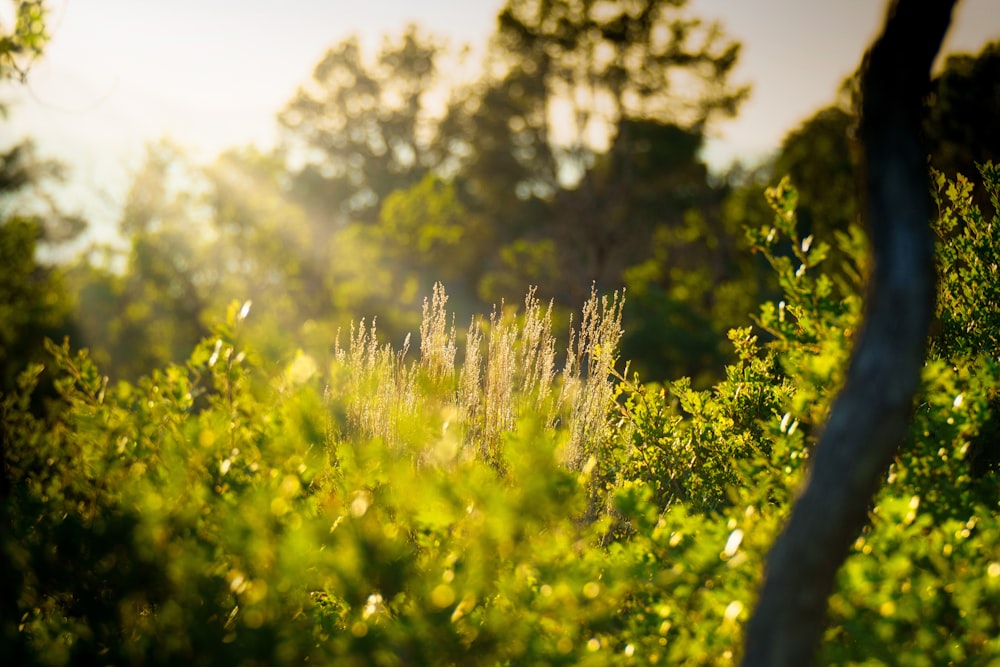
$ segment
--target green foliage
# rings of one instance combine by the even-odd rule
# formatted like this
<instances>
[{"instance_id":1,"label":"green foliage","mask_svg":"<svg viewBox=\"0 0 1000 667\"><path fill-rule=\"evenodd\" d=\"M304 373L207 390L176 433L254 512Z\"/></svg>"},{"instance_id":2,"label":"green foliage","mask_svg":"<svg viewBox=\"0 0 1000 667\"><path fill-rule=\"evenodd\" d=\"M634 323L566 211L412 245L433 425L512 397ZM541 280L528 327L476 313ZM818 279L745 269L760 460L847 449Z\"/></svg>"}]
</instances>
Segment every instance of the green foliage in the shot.
<instances>
[{"instance_id":1,"label":"green foliage","mask_svg":"<svg viewBox=\"0 0 1000 667\"><path fill-rule=\"evenodd\" d=\"M997 348L1000 325L996 305L1000 296L999 287L993 277L996 271L996 257L993 251L1000 239L1000 233L976 206L972 205L974 193L973 183L961 175L952 181L939 172L934 172L934 193L939 215L936 229L939 243L939 329L935 338L935 345L942 356L950 356L960 352L976 356L989 353ZM985 185L983 194L996 207L1000 194L997 185L1000 179L997 166L989 163L982 168ZM977 289L970 289L968 285L976 285Z\"/></svg>"},{"instance_id":2,"label":"green foliage","mask_svg":"<svg viewBox=\"0 0 1000 667\"><path fill-rule=\"evenodd\" d=\"M40 360L43 355L41 340L47 336L60 336L68 331L68 320L72 307L64 286L62 271L40 264L36 258L36 246L42 231L36 219L17 216L0 221L0 392L15 389L17 376L29 362Z\"/></svg>"},{"instance_id":3,"label":"green foliage","mask_svg":"<svg viewBox=\"0 0 1000 667\"><path fill-rule=\"evenodd\" d=\"M1 649L22 664L293 664L305 660L349 665L452 664L733 664L767 550L804 475L814 434L841 374L860 301L851 286L823 274L824 244L798 238L792 188L785 182L768 192L775 222L750 234L757 249L773 265L784 292L782 302L763 304L758 324L773 337L763 344L749 327L730 332L736 360L710 391L693 390L687 380L648 386L616 365L622 302L592 295L571 335L563 371L556 372L551 312L530 292L520 316L503 307L457 336L440 285L425 304L415 352L379 341L374 324L355 325L326 368L305 350L294 354L279 373L268 372L252 347L251 304L235 304L184 365L169 365L133 383L108 381L84 352L49 343L59 408L39 417L29 408L40 365L23 372L18 390L1 396L4 460L0 584L11 593L0 633ZM986 271L998 248L982 215L969 202L966 182L939 180L942 283L937 330L909 445L902 451L840 576L823 655L825 664L988 664L1000 658L1000 563L996 558L996 472L975 470L967 452L993 419L1000 369L978 323L994 315L993 280L964 280L962 272ZM858 264L864 247L845 233L842 251ZM987 165L983 178L995 193L999 173Z\"/></svg>"},{"instance_id":4,"label":"green foliage","mask_svg":"<svg viewBox=\"0 0 1000 667\"><path fill-rule=\"evenodd\" d=\"M458 284L475 271L487 250L487 232L476 218L467 210L458 197L454 184L430 173L410 189L395 191L386 197L374 233L375 243L382 248L392 266L399 272L408 267L420 276L426 276L425 281Z\"/></svg>"},{"instance_id":5,"label":"green foliage","mask_svg":"<svg viewBox=\"0 0 1000 667\"><path fill-rule=\"evenodd\" d=\"M925 124L925 130L931 150L932 165L953 179L959 174L974 175L979 165L1000 160L1000 134L992 120L1000 110L1000 41L985 44L979 54L963 53L951 55L944 60L942 70L934 80L931 99ZM989 209L988 198L976 199L982 209Z\"/></svg>"},{"instance_id":6,"label":"green foliage","mask_svg":"<svg viewBox=\"0 0 1000 667\"><path fill-rule=\"evenodd\" d=\"M614 449L614 464L602 467L602 471L615 471L617 478L606 481L606 488L613 492L622 484L642 479L651 494L650 499L657 508L683 504L688 512L709 514L730 506L732 489L748 487L759 481L748 476L747 462L787 455L780 448L773 453L771 442L779 433L769 433L766 425L782 412L794 388L776 374L773 355L763 355L750 328L731 330L730 339L735 346L738 360L727 368L727 379L709 391L695 391L687 378L675 381L665 388L622 379L619 389L624 398L621 409L625 422L617 431L622 443ZM796 433L783 418L779 430L789 436Z\"/></svg>"},{"instance_id":7,"label":"green foliage","mask_svg":"<svg viewBox=\"0 0 1000 667\"><path fill-rule=\"evenodd\" d=\"M826 109L787 139L774 169L792 174L760 198L757 181L713 183L698 155L711 118L733 113L747 92L728 83L740 45L684 14L684 1L535 3L512 0L501 9L488 73L453 94L443 114L430 111L445 50L413 27L366 60L356 38L331 49L280 117L291 138L290 154L230 151L206 168L195 167L170 145L153 146L133 182L120 222L130 248L76 268L67 281L34 258L43 222L15 214L0 224L0 653L17 665L117 664L598 665L735 663L767 550L807 469L812 446L842 376L861 311L866 249L849 194L848 113ZM937 174L940 294L936 327L912 430L839 577L823 658L828 664L992 664L1000 660L1000 564L996 557L1000 426L996 215L1000 170L986 164L983 189ZM42 2L19 2L14 34L0 36L0 76L20 76L45 42ZM959 58L938 81L939 99L964 77L988 82L988 68ZM59 344L69 304L63 284L75 285L81 338ZM4 156L2 194L30 183L14 150ZM557 297L546 305L531 287L519 312L502 300L536 283ZM459 330L456 314L492 303L500 304ZM598 289L623 283L631 296L599 297ZM455 284L455 311L439 280ZM553 333L569 320L566 345ZM753 322L744 318L769 291ZM579 322L564 315L583 301ZM951 119L951 101L934 108Z\"/></svg>"},{"instance_id":8,"label":"green foliage","mask_svg":"<svg viewBox=\"0 0 1000 667\"><path fill-rule=\"evenodd\" d=\"M766 189L765 195L775 215L771 225L747 231L755 251L761 253L772 267L783 295L777 303L769 302L762 304L756 324L776 339L772 346L781 351L781 368L797 389L792 406L794 416L812 426L823 423L829 400L842 382L850 350L847 343L860 320L861 304L860 290L865 272L864 236L856 226L837 236L837 242L847 259L840 271L848 277L834 277L818 269L830 252L829 244L810 235L802 238L797 227L797 192L786 177L776 187Z\"/></svg>"},{"instance_id":9,"label":"green foliage","mask_svg":"<svg viewBox=\"0 0 1000 667\"><path fill-rule=\"evenodd\" d=\"M645 378L661 380L687 373L700 389L720 378L729 355L724 331L743 322L757 302L760 264L746 256L740 216L724 214L729 187L712 181L700 153L711 120L735 113L747 90L729 82L741 49L720 29L691 17L685 2L649 0L625 8L592 2L506 3L489 46L488 65L461 84L446 75L470 70L437 39L411 25L369 54L354 36L330 48L280 115L286 141L270 154L251 149L229 150L208 166L197 166L165 141L150 147L123 205L119 228L129 248L93 251L72 274L83 344L111 377L133 380L167 363L181 363L230 301L249 299L268 306L250 327L263 355L275 364L290 348L322 346L324 331L344 329L362 314L379 313L379 329L396 345L418 325L419 300L437 281L446 284L462 320L518 298L533 284L554 299L554 318L561 323L587 297L590 284L607 293L624 285L634 294L623 314L628 332L622 348Z\"/></svg>"},{"instance_id":10,"label":"green foliage","mask_svg":"<svg viewBox=\"0 0 1000 667\"><path fill-rule=\"evenodd\" d=\"M23 141L0 153L0 392L15 389L17 375L31 363L41 361L45 355L42 342L45 337L60 338L70 332L73 304L67 287L66 270L41 258L44 251L50 256L64 244L79 235L85 225L81 220L61 213L45 187L51 181L61 179L61 166L55 162L40 160L31 141Z\"/></svg>"},{"instance_id":11,"label":"green foliage","mask_svg":"<svg viewBox=\"0 0 1000 667\"><path fill-rule=\"evenodd\" d=\"M437 86L437 70L445 49L436 41L411 24L398 39L385 41L375 59L365 59L356 35L329 49L314 69L312 82L298 91L280 116L280 121L304 150L309 162L294 174L297 197L320 216L322 223L333 224L353 219L369 222L376 220L385 198L395 190L408 188L419 182L429 169L441 163L448 138L437 135L426 98Z\"/></svg>"},{"instance_id":12,"label":"green foliage","mask_svg":"<svg viewBox=\"0 0 1000 667\"><path fill-rule=\"evenodd\" d=\"M854 137L856 90L856 75L845 80L831 105L819 110L786 135L778 151L766 170L776 179L788 175L800 193L798 211L801 233L832 240L837 233L846 231L857 222L860 209L858 198L858 164ZM987 43L978 54L960 53L949 55L932 81L926 100L923 129L931 165L952 179L976 174L980 165L1000 160L1000 135L993 120L1000 111L1000 42ZM976 205L987 215L993 211L985 188L974 191ZM838 263L843 259L835 245L831 253ZM831 277L838 274L837 266L827 269Z\"/></svg>"},{"instance_id":13,"label":"green foliage","mask_svg":"<svg viewBox=\"0 0 1000 667\"><path fill-rule=\"evenodd\" d=\"M800 233L832 239L837 232L843 232L858 222L857 180L858 164L853 150L852 135L855 120L847 100L841 99L837 103L821 109L785 137L772 167L773 173L779 177L787 175L796 186L800 195L797 210ZM832 248L834 256L839 258L838 249ZM840 97L845 97L846 91L842 89Z\"/></svg>"},{"instance_id":14,"label":"green foliage","mask_svg":"<svg viewBox=\"0 0 1000 667\"><path fill-rule=\"evenodd\" d=\"M740 225L719 224L719 205L726 193L712 184L699 154L708 125L716 118L735 114L748 89L729 82L741 48L719 28L691 17L685 2L646 0L628 6L594 2L552 2L541 5L517 0L504 3L482 72L463 84L449 83L443 75L464 69L437 40L410 26L369 55L353 36L330 49L279 118L288 131L287 197L306 212L320 271L333 267L324 285L340 311L381 313L384 330L400 338L418 297L440 280L473 312L488 311L494 303L519 297L529 285L540 285L554 298L560 318L586 299L589 284L607 292L624 285L627 270L655 262L653 236L671 239L656 250L669 255L677 270L654 278L642 299L649 308L631 307L625 315L630 331L661 332L677 324L678 335L661 355L641 336L625 345L643 371L661 376L696 372L701 387L720 377L726 356L716 343L754 307L756 295L740 300L758 267L740 261ZM713 269L686 281L680 275L710 264ZM336 267L364 265L372 279Z\"/></svg>"},{"instance_id":15,"label":"green foliage","mask_svg":"<svg viewBox=\"0 0 1000 667\"><path fill-rule=\"evenodd\" d=\"M44 0L10 0L13 7L14 25L0 25L0 79L16 78L24 82L32 61L41 54L49 38L45 25L46 9Z\"/></svg>"}]
</instances>

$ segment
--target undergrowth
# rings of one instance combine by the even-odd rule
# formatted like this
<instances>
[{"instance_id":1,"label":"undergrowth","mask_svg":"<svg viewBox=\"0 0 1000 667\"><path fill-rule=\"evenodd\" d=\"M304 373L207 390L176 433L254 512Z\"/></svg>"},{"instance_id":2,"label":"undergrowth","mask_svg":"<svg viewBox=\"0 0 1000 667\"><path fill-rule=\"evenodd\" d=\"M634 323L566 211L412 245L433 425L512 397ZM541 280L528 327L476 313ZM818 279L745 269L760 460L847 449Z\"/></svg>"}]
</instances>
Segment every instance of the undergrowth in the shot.
<instances>
[{"instance_id":1,"label":"undergrowth","mask_svg":"<svg viewBox=\"0 0 1000 667\"><path fill-rule=\"evenodd\" d=\"M623 297L592 294L561 343L550 310L530 290L520 311L502 305L458 332L441 285L425 301L417 342L396 348L380 340L374 319L351 327L326 368L307 350L290 352L280 373L266 371L243 322L255 313L238 303L183 365L165 367L134 383L110 384L86 353L65 344L48 344L58 395L42 414L32 402L40 365L21 375L19 391L0 396L3 455L0 653L17 665L155 664L522 665L734 664L770 544L805 473L813 443L841 379L860 311L865 259L861 233L851 229L834 240L849 265L826 274L827 244L797 235L794 190L786 181L768 192L776 218L749 238L776 271L784 296L762 306L753 324L730 332L737 359L712 389L698 392L684 379L660 385L643 383L618 356ZM940 290L937 327L911 432L838 579L822 659L826 664L989 665L1000 660L1000 559L995 438L1000 366L992 343L1000 226L970 205L970 182L937 179ZM987 164L982 177L996 208L1000 171Z\"/></svg>"}]
</instances>

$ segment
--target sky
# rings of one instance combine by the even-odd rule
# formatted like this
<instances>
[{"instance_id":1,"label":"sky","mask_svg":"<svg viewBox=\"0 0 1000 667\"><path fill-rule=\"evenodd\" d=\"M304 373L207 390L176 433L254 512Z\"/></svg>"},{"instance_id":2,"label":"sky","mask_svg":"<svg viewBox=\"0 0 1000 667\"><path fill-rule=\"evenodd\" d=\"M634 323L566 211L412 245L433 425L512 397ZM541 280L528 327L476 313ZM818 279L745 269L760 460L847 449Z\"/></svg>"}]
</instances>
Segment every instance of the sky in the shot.
<instances>
[{"instance_id":1,"label":"sky","mask_svg":"<svg viewBox=\"0 0 1000 667\"><path fill-rule=\"evenodd\" d=\"M482 47L492 31L501 0L133 0L50 0L49 28L53 38L44 57L32 66L27 85L2 84L0 97L9 107L9 116L0 127L0 149L25 136L35 140L41 155L66 162L72 169L70 184L59 196L66 209L84 214L97 229L113 229L131 172L140 165L146 143L166 136L197 159L208 161L224 149L252 144L266 149L277 140L276 114L310 75L325 50L355 32L369 49L376 49L383 34L399 34L413 20L456 47L466 43ZM874 0L689 0L692 15L720 21L727 34L743 43L743 52L732 83L753 85L753 93L736 118L713 126L706 157L717 168L737 158L753 162L776 148L784 135L820 107L832 101L841 81L855 69L863 52L880 27L885 4ZM1000 39L1000 0L965 0L960 3L943 52L978 52L987 41ZM5 12L10 0L0 0Z\"/></svg>"}]
</instances>

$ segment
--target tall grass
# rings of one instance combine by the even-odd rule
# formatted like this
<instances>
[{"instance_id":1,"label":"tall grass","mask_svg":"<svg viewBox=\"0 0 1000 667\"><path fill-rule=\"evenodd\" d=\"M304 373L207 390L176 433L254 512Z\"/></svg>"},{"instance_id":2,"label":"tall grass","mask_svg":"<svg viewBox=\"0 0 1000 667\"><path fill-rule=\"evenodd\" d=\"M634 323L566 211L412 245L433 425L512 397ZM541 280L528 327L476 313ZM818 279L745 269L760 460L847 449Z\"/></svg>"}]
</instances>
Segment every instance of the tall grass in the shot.
<instances>
[{"instance_id":1,"label":"tall grass","mask_svg":"<svg viewBox=\"0 0 1000 667\"><path fill-rule=\"evenodd\" d=\"M343 401L343 438L353 442L377 439L422 463L445 464L476 457L503 471L505 467L503 439L521 423L533 420L543 428L568 434L563 450L564 463L578 468L603 447L609 407L613 399L613 372L622 331L621 320L624 298L616 292L612 297L599 297L593 289L576 326L570 319L565 362L561 371L556 370L557 340L553 332L553 304L542 305L533 288L528 291L521 313L500 303L488 318L473 317L460 344L444 287L436 283L430 298L424 301L419 336L419 358L410 358L409 336L398 350L378 340L375 321L351 326L346 347L335 346L334 376L340 380L333 399Z\"/></svg>"}]
</instances>

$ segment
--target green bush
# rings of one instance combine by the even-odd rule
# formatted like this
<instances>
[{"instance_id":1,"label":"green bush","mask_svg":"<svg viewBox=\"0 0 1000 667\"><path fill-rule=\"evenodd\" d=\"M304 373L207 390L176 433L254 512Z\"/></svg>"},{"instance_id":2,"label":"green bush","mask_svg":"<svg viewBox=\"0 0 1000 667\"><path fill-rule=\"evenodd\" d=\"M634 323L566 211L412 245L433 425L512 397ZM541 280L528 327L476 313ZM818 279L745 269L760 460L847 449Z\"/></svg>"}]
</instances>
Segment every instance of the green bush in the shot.
<instances>
[{"instance_id":1,"label":"green bush","mask_svg":"<svg viewBox=\"0 0 1000 667\"><path fill-rule=\"evenodd\" d=\"M110 385L84 351L48 344L58 395L43 415L30 405L40 365L21 374L19 390L2 396L3 490L0 574L4 603L0 652L22 665L111 664L120 665L189 664L488 665L734 664L741 654L741 636L756 594L766 550L779 530L843 371L861 311L865 245L856 229L834 239L848 265L825 273L826 244L796 232L794 191L786 181L769 191L775 222L749 234L752 245L774 266L783 299L763 304L753 326L730 332L737 358L713 389L696 392L686 380L646 386L618 360L622 299L590 297L561 354L548 310L530 292L519 315L502 306L458 335L440 287L425 304L418 344L397 349L379 341L375 323L353 326L325 369L307 351L290 352L282 372L272 374L243 339L248 306L237 305L183 366L169 366L133 383ZM940 288L938 318L910 440L897 458L839 579L822 658L827 664L996 664L1000 659L1000 535L994 441L1000 364L996 357L998 220L986 220L969 202L969 182L937 179ZM995 202L1000 170L987 164L982 177Z\"/></svg>"}]
</instances>

